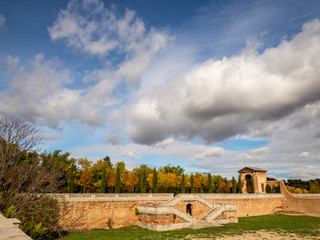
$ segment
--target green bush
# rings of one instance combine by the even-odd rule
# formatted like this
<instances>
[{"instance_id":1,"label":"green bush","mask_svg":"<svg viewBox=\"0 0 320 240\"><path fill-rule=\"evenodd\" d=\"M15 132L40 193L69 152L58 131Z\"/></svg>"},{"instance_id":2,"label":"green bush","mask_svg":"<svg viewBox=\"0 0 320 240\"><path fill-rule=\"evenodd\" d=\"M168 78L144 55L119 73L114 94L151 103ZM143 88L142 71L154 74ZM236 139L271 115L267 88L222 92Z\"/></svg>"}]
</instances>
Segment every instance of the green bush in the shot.
<instances>
[{"instance_id":1,"label":"green bush","mask_svg":"<svg viewBox=\"0 0 320 240\"><path fill-rule=\"evenodd\" d=\"M266 193L271 193L272 192L271 187L268 183L266 186Z\"/></svg>"},{"instance_id":2,"label":"green bush","mask_svg":"<svg viewBox=\"0 0 320 240\"><path fill-rule=\"evenodd\" d=\"M30 223L26 223L24 224L20 227L22 231L23 231L27 234L34 240L48 239L46 231L47 230L46 227L44 227L40 221L40 223L36 223L32 222Z\"/></svg>"}]
</instances>

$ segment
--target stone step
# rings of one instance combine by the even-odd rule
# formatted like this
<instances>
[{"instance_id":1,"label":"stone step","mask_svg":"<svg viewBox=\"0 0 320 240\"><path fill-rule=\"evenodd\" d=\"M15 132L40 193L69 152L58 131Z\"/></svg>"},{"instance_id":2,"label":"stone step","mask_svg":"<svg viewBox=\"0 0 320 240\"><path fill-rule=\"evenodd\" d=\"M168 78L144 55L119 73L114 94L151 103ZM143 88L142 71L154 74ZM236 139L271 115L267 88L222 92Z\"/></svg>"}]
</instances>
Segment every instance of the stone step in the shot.
<instances>
[{"instance_id":1,"label":"stone step","mask_svg":"<svg viewBox=\"0 0 320 240\"><path fill-rule=\"evenodd\" d=\"M222 226L221 224L214 222L209 222L202 220L200 220L196 222L191 224L189 227L191 229L199 229L204 228L215 227Z\"/></svg>"}]
</instances>

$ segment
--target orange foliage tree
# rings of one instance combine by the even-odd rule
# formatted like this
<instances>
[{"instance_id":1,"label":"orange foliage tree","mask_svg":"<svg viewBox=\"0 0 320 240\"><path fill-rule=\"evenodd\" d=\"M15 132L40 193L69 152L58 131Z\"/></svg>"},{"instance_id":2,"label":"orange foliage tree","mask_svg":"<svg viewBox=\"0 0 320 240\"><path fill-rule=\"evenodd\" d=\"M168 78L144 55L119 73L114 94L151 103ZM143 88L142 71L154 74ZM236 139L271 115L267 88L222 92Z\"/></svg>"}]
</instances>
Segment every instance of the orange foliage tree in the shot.
<instances>
[{"instance_id":1,"label":"orange foliage tree","mask_svg":"<svg viewBox=\"0 0 320 240\"><path fill-rule=\"evenodd\" d=\"M81 173L80 179L78 180L78 184L84 187L84 194L86 191L86 187L87 187L91 184L93 177L90 171L88 170L90 169L84 169Z\"/></svg>"},{"instance_id":2,"label":"orange foliage tree","mask_svg":"<svg viewBox=\"0 0 320 240\"><path fill-rule=\"evenodd\" d=\"M130 187L131 191L132 194L134 191L134 189L139 182L139 178L138 177L134 171L132 171L129 175L127 180L126 181L126 185Z\"/></svg>"}]
</instances>

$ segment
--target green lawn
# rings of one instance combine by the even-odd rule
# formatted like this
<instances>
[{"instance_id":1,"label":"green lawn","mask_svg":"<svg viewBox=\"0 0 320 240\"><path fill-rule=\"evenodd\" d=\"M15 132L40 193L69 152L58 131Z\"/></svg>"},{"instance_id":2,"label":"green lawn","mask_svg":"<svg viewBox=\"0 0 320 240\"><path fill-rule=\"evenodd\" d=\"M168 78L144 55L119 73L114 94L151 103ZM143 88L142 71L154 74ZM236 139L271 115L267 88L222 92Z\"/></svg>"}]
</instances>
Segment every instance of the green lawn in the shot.
<instances>
[{"instance_id":1,"label":"green lawn","mask_svg":"<svg viewBox=\"0 0 320 240\"><path fill-rule=\"evenodd\" d=\"M228 224L221 227L217 227L194 230L188 230L188 229L163 232L156 232L143 229L136 226L110 230L98 229L94 229L89 231L77 232L71 232L61 239L66 240L87 240L92 239L97 240L108 239L177 239L181 239L189 235L205 237L209 237L220 236L225 234L230 235L237 235L246 232L253 232L261 230L264 230L276 232L288 232L297 234L302 236L320 236L320 218L315 217L303 216L270 215L264 216L239 218L239 224Z\"/></svg>"}]
</instances>

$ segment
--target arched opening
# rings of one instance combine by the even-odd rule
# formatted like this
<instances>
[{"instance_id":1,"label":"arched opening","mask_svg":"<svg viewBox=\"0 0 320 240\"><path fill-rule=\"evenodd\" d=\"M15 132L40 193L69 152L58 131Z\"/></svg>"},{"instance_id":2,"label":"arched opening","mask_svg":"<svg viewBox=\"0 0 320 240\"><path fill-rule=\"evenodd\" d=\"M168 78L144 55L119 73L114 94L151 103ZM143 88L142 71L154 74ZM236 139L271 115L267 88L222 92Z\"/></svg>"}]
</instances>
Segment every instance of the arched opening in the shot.
<instances>
[{"instance_id":1,"label":"arched opening","mask_svg":"<svg viewBox=\"0 0 320 240\"><path fill-rule=\"evenodd\" d=\"M186 213L191 215L192 217L192 203L191 205L190 203L186 205Z\"/></svg>"},{"instance_id":2,"label":"arched opening","mask_svg":"<svg viewBox=\"0 0 320 240\"><path fill-rule=\"evenodd\" d=\"M264 191L265 187L264 189L264 184L261 184L261 188L262 192L266 192Z\"/></svg>"},{"instance_id":3,"label":"arched opening","mask_svg":"<svg viewBox=\"0 0 320 240\"><path fill-rule=\"evenodd\" d=\"M247 174L245 177L246 183L246 189L247 193L251 193L252 189L251 191L251 175Z\"/></svg>"}]
</instances>

